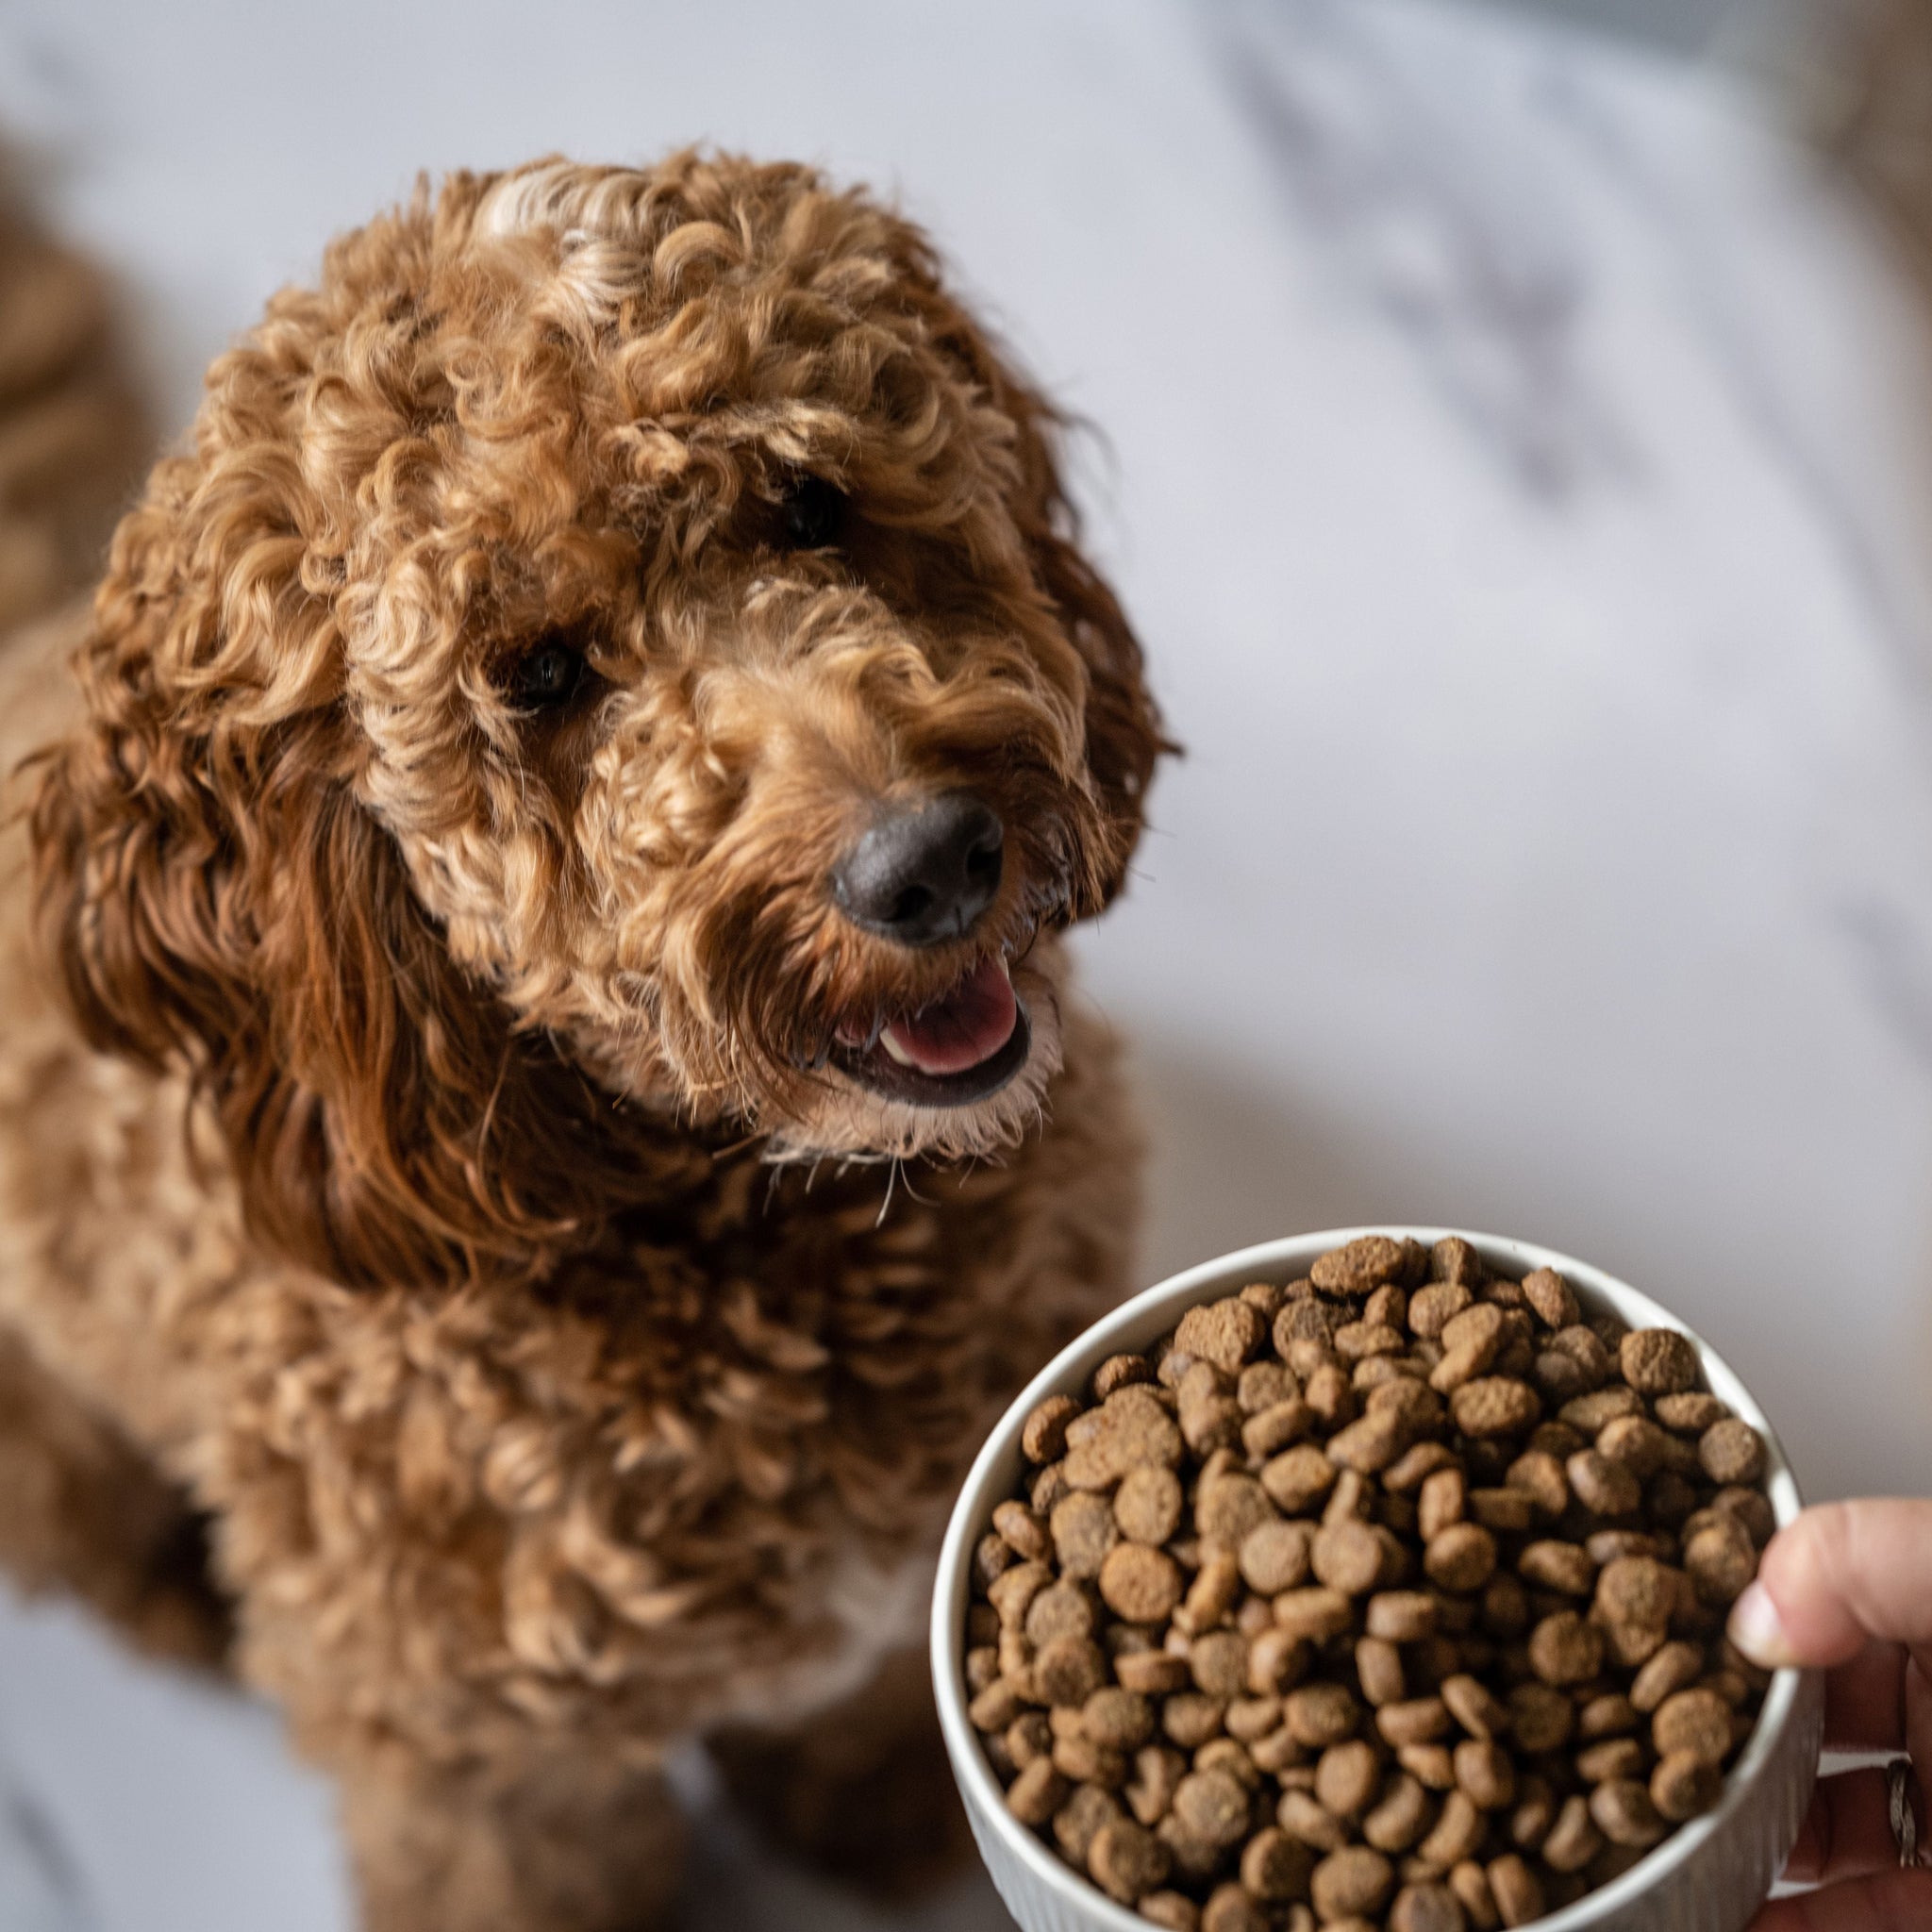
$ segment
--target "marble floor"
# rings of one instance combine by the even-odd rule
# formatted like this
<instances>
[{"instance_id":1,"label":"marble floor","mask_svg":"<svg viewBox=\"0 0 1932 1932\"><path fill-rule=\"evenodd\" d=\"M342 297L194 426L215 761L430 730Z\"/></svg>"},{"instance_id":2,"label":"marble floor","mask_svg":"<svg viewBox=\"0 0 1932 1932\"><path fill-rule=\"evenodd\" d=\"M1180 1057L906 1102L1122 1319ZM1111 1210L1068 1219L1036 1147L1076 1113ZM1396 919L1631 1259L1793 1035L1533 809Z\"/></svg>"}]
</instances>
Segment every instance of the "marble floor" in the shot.
<instances>
[{"instance_id":1,"label":"marble floor","mask_svg":"<svg viewBox=\"0 0 1932 1932\"><path fill-rule=\"evenodd\" d=\"M115 266L166 418L185 422L201 363L334 230L405 191L416 167L501 163L549 148L619 158L694 137L810 157L891 190L928 224L1032 366L1103 432L1082 450L1094 539L1141 626L1185 759L1165 772L1130 898L1084 941L1089 997L1136 1042L1154 1145L1145 1276L1272 1233L1374 1219L1437 1220L1520 1234L1590 1256L1674 1306L1723 1348L1765 1403L1812 1495L1932 1487L1932 375L1914 290L1868 214L1723 70L1446 1L978 0L973 8L554 3L340 0L324 15L225 0L163 10L129 0L30 0L0 14L0 122L30 142L51 213ZM344 1932L348 1906L325 1790L286 1757L272 1714L127 1662L74 1613L0 1601L0 1924L9 1932ZM689 1917L693 1927L869 1928L888 1922L760 1857L691 1770L704 1824ZM894 1924L976 1932L1004 1921L979 1882Z\"/></svg>"}]
</instances>

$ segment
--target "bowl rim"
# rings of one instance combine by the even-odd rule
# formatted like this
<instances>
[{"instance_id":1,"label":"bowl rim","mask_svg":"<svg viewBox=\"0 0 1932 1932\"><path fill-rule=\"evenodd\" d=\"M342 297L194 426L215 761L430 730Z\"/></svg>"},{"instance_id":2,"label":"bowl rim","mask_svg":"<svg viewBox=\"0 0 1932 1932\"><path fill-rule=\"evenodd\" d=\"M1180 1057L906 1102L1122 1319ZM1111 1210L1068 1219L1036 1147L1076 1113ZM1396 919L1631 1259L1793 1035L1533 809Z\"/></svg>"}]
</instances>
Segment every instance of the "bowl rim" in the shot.
<instances>
[{"instance_id":1,"label":"bowl rim","mask_svg":"<svg viewBox=\"0 0 1932 1932\"><path fill-rule=\"evenodd\" d=\"M1544 1266L1562 1274L1586 1303L1606 1305L1633 1326L1671 1328L1695 1346L1709 1390L1759 1432L1767 1451L1765 1489L1780 1529L1804 1507L1794 1476L1773 1425L1726 1360L1689 1324L1641 1291L1588 1262L1538 1243L1460 1228L1387 1223L1319 1231L1257 1243L1193 1265L1133 1295L1075 1337L1019 1393L989 1434L964 1480L945 1532L935 1577L930 1630L931 1673L944 1742L976 1830L987 1829L1039 1880L1105 1932L1144 1932L1150 1922L1112 1899L1056 1856L1035 1833L1013 1817L965 1711L963 1620L969 1600L971 1552L1010 1483L991 1493L1031 1410L1050 1394L1074 1391L1108 1357L1154 1340L1175 1324L1185 1308L1255 1281L1295 1279L1321 1254L1370 1234L1432 1244L1451 1235L1467 1241L1486 1261L1505 1263L1524 1274ZM1714 1809L1684 1824L1621 1876L1534 1924L1537 1932L1577 1932L1662 1883L1750 1807L1761 1774L1800 1707L1800 1694L1810 1673L1788 1668L1774 1673L1750 1740L1726 1777L1724 1794Z\"/></svg>"}]
</instances>

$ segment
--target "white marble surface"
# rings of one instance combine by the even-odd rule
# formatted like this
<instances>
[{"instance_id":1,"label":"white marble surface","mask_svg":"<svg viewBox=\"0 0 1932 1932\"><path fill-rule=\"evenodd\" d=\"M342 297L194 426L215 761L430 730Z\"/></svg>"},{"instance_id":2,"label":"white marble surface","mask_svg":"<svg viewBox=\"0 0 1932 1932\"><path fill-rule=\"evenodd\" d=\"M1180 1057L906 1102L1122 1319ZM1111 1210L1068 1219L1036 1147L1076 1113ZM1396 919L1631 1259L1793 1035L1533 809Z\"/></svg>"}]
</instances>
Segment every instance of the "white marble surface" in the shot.
<instances>
[{"instance_id":1,"label":"white marble surface","mask_svg":"<svg viewBox=\"0 0 1932 1932\"><path fill-rule=\"evenodd\" d=\"M1582 1251L1680 1308L1729 1355L1778 1422L1809 1491L1932 1490L1932 392L1911 291L1863 213L1718 75L1480 11L1370 0L1186 8L1154 0L789 7L346 1L304 12L207 0L191 11L106 0L20 0L0 18L0 119L40 142L50 208L118 266L169 419L184 419L205 357L334 229L405 190L416 166L505 162L545 148L632 157L692 136L808 156L900 192L1040 371L1110 439L1088 467L1096 537L1142 627L1187 759L1165 775L1132 898L1087 944L1092 997L1141 1043L1157 1155L1147 1274L1268 1233L1377 1217L1458 1221ZM270 1715L128 1664L68 1612L0 1607L0 1748L92 1932L341 1932L347 1907L324 1788L285 1762ZM725 1819L705 1832L691 1919L705 1928L885 1923L761 1860ZM989 1892L969 1885L918 1921L959 1932L1000 1923Z\"/></svg>"}]
</instances>

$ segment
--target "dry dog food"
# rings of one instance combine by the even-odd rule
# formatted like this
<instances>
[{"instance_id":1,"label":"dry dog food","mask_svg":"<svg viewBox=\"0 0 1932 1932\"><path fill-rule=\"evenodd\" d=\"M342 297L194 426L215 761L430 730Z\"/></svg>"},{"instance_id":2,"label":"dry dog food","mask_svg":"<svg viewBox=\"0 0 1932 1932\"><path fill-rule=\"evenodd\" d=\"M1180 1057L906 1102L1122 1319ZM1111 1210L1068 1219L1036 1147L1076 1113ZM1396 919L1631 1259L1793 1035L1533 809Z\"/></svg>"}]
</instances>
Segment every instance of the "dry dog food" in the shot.
<instances>
[{"instance_id":1,"label":"dry dog food","mask_svg":"<svg viewBox=\"0 0 1932 1932\"><path fill-rule=\"evenodd\" d=\"M1680 1335L1584 1315L1567 1281L1545 1269L1515 1281L1488 1270L1469 1243L1370 1237L1321 1257L1305 1281L1253 1288L1189 1312L1155 1350L1104 1362L1083 1400L1055 1396L1026 1419L1024 1493L1000 1505L976 1552L964 1665L971 1716L1014 1814L1103 1890L1171 1932L1484 1932L1523 1925L1607 1882L1717 1799L1769 1680L1724 1641L1724 1620L1774 1528L1761 1439L1704 1389L1695 1351Z\"/></svg>"}]
</instances>

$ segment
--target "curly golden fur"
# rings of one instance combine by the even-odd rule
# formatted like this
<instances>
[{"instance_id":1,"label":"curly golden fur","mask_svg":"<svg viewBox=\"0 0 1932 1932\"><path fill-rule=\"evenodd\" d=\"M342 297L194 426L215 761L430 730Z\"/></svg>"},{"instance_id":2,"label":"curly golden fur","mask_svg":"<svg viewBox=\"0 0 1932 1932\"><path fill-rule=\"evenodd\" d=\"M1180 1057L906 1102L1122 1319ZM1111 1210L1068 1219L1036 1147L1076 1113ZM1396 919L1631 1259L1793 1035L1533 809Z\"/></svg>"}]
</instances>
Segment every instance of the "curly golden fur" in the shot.
<instances>
[{"instance_id":1,"label":"curly golden fur","mask_svg":"<svg viewBox=\"0 0 1932 1932\"><path fill-rule=\"evenodd\" d=\"M608 1932L646 1923L675 1885L677 1828L659 1769L672 1741L705 1735L774 1822L835 1859L875 1802L915 1808L938 1789L918 1670L907 1663L947 1500L996 1407L1124 1285L1137 1151L1109 1042L1068 1008L1061 927L1102 909L1123 881L1161 737L1127 623L1076 547L1054 458L1056 418L952 297L916 228L806 169L683 154L642 172L542 162L499 176L458 175L333 245L316 289L287 291L211 371L191 449L161 461L121 527L78 653L78 717L54 725L44 644L18 643L0 671L0 750L26 750L33 874L17 867L0 980L11 1018L0 1060L0 1376L33 1394L0 1438L51 1473L0 1525L6 1547L198 1649L179 1554L205 1515L242 1676L284 1702L304 1748L340 1773L367 1926L426 1932ZM825 881L881 807L964 789L997 810L1008 841L996 896L964 936L915 949L846 920ZM847 1049L956 989L1004 960L1032 1035L1018 1074L972 1105L890 1097ZM125 1481L134 1463L177 1517L62 1557L49 1518ZM843 522L798 531L801 478ZM564 695L532 701L534 661Z\"/></svg>"}]
</instances>

